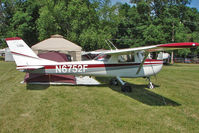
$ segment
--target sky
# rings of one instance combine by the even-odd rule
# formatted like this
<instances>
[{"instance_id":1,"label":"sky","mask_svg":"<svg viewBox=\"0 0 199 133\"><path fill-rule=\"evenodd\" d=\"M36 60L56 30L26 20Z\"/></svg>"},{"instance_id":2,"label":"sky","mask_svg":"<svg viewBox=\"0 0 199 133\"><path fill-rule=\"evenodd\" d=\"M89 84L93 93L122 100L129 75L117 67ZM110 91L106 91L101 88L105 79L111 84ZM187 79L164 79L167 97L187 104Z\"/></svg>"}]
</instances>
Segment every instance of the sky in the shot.
<instances>
[{"instance_id":1,"label":"sky","mask_svg":"<svg viewBox=\"0 0 199 133\"><path fill-rule=\"evenodd\" d=\"M199 0L192 0L191 4L187 6L194 8L197 8L199 12ZM115 4L116 2L127 3L128 3L128 5L130 0L111 0L112 4Z\"/></svg>"},{"instance_id":2,"label":"sky","mask_svg":"<svg viewBox=\"0 0 199 133\"><path fill-rule=\"evenodd\" d=\"M199 0L192 0L191 4L188 6L192 7L197 8L199 12Z\"/></svg>"}]
</instances>

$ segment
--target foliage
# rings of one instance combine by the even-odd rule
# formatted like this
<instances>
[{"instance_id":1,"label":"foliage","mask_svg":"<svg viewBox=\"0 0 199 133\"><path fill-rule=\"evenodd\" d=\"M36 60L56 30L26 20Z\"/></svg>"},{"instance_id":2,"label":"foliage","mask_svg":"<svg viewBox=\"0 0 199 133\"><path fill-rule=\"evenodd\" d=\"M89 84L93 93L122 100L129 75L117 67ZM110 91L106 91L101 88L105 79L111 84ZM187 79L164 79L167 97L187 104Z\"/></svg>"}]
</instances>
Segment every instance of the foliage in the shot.
<instances>
[{"instance_id":1,"label":"foliage","mask_svg":"<svg viewBox=\"0 0 199 133\"><path fill-rule=\"evenodd\" d=\"M56 2L56 1L47 0L41 8L40 7L39 13L40 15L36 22L39 34L39 40L43 40L50 37L50 35L55 34L60 34L62 33L62 29L65 29L64 24L65 23L66 23L65 3L64 1L60 1Z\"/></svg>"},{"instance_id":2,"label":"foliage","mask_svg":"<svg viewBox=\"0 0 199 133\"><path fill-rule=\"evenodd\" d=\"M199 42L198 36L199 34L199 13L197 9L186 6L191 3L191 0L172 0L168 1L152 0L130 0L133 5L118 3L113 6L109 0L68 0L66 1L62 0L58 1L54 0L53 1L49 0L2 0L0 7L0 42L5 48L5 42L2 40L7 37L18 36L24 39L28 44L32 45L49 37L54 34L61 34L67 39L72 41L83 47L84 50L95 50L101 48L108 48L105 40L109 39L119 48L124 48L142 46L162 43L183 42ZM188 50L184 50L180 52L180 55L187 55L192 51Z\"/></svg>"}]
</instances>

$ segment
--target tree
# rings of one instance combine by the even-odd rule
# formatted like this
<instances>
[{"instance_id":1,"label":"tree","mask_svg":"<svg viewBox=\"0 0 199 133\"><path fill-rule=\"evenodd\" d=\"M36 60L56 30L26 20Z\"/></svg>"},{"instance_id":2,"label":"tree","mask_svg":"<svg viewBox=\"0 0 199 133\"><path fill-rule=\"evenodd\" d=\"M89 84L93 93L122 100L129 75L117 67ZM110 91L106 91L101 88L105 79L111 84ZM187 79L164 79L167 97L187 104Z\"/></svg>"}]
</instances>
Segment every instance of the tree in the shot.
<instances>
[{"instance_id":1,"label":"tree","mask_svg":"<svg viewBox=\"0 0 199 133\"><path fill-rule=\"evenodd\" d=\"M67 22L66 15L67 15L66 12L65 2L63 1L54 1L46 0L42 5L42 6L39 11L39 17L36 22L37 24L37 29L39 33L39 40L42 40L50 37L50 35L55 34L62 34L66 33Z\"/></svg>"},{"instance_id":2,"label":"tree","mask_svg":"<svg viewBox=\"0 0 199 133\"><path fill-rule=\"evenodd\" d=\"M6 42L5 44L4 38L8 36L6 35L8 30L9 30L8 27L11 22L10 21L14 13L15 8L13 8L14 6L14 2L10 0L2 0L0 6L0 19L1 17L0 22L0 46L1 48L6 47Z\"/></svg>"},{"instance_id":3,"label":"tree","mask_svg":"<svg viewBox=\"0 0 199 133\"><path fill-rule=\"evenodd\" d=\"M120 23L118 25L118 30L115 37L117 39L113 42L116 43L118 48L126 48L131 47L131 45L135 43L137 38L135 38L135 34L137 34L136 23L136 22L139 18L139 15L135 7L131 7L127 4L123 4L125 5L120 5L119 10L119 15L121 19Z\"/></svg>"},{"instance_id":4,"label":"tree","mask_svg":"<svg viewBox=\"0 0 199 133\"><path fill-rule=\"evenodd\" d=\"M151 25L151 16L149 15L150 11L150 8L146 2L142 1L143 2L139 2L137 6L135 6L131 7L126 4L121 6L119 10L120 15L124 17L124 18L120 23L118 28L117 37L118 38L120 38L115 42L118 43L119 43L119 48L130 47L134 47L146 45L145 39L143 33L144 35L144 32L149 25ZM146 31L145 34L146 36Z\"/></svg>"},{"instance_id":5,"label":"tree","mask_svg":"<svg viewBox=\"0 0 199 133\"><path fill-rule=\"evenodd\" d=\"M84 50L93 50L101 48L109 48L105 42L106 39L110 39L118 48L124 48L150 45L160 43L169 43L171 42L194 41L198 42L199 28L199 13L197 9L187 7L191 0L131 0L134 6L118 3L112 6L110 0L62 0L58 1L54 0L53 1L49 0L42 1L36 0L2 0L0 7L0 37L1 35L0 43L4 43L2 38L14 36L18 36L24 39L27 43L31 45L49 37L53 34L61 34L66 38L82 46ZM182 51L181 54L187 55L188 51Z\"/></svg>"},{"instance_id":6,"label":"tree","mask_svg":"<svg viewBox=\"0 0 199 133\"><path fill-rule=\"evenodd\" d=\"M37 42L37 37L35 21L37 19L38 7L35 3L36 0L19 1L17 0L6 0L1 3L1 7L3 14L2 23L3 27L3 31L1 33L3 34L4 38L8 37L17 36L23 38L27 43L31 45Z\"/></svg>"},{"instance_id":7,"label":"tree","mask_svg":"<svg viewBox=\"0 0 199 133\"><path fill-rule=\"evenodd\" d=\"M161 25L156 26L152 24L148 26L143 33L143 36L144 40L143 40L146 45L153 45L157 44L166 43L165 36L163 32L162 27Z\"/></svg>"},{"instance_id":8,"label":"tree","mask_svg":"<svg viewBox=\"0 0 199 133\"><path fill-rule=\"evenodd\" d=\"M191 3L191 0L130 0L130 2L137 5L138 4L144 2L148 4L150 6L151 14L153 14L158 17L162 14L166 6L167 7L175 5L180 6L182 6L180 5L186 6L186 5Z\"/></svg>"},{"instance_id":9,"label":"tree","mask_svg":"<svg viewBox=\"0 0 199 133\"><path fill-rule=\"evenodd\" d=\"M106 45L105 40L110 39L114 39L115 36L118 30L118 25L121 20L122 20L121 16L118 15L118 6L120 5L111 5L110 0L104 0L100 1L100 0L98 2L99 5L96 12L98 20L97 25L97 31L99 35L99 39L98 46L101 46L98 48L108 48L107 43Z\"/></svg>"}]
</instances>

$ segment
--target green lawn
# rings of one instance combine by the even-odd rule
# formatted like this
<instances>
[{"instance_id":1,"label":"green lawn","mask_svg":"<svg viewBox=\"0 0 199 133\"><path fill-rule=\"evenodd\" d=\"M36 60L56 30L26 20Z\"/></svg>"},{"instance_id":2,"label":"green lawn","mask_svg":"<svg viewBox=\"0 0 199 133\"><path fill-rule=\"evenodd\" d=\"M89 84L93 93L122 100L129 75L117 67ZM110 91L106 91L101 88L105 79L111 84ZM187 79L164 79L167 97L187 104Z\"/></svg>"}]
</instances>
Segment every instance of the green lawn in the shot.
<instances>
[{"instance_id":1,"label":"green lawn","mask_svg":"<svg viewBox=\"0 0 199 133\"><path fill-rule=\"evenodd\" d=\"M164 132L182 132L186 133L199 132L199 65L189 64L178 64L171 66L164 66L162 71L157 75L157 79L152 78L153 83L155 83L156 88L152 90L147 89L148 82L141 78L137 79L123 79L130 83L134 89L131 93L122 93L119 87L114 87L107 84L103 84L99 86L48 86L32 85L20 84L24 77L24 73L17 71L14 63L0 61L0 133L15 132L23 133L39 132L44 133L78 132L101 132L99 133L108 132L125 132L157 132L155 133Z\"/></svg>"}]
</instances>

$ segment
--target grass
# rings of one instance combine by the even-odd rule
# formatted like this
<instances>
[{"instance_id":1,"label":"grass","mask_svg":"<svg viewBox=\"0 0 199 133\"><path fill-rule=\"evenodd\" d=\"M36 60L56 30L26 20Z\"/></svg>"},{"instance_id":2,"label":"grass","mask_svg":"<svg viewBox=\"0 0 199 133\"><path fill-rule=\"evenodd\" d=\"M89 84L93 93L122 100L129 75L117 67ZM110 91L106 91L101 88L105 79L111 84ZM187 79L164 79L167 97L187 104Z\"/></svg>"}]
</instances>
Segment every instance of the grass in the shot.
<instances>
[{"instance_id":1,"label":"grass","mask_svg":"<svg viewBox=\"0 0 199 133\"><path fill-rule=\"evenodd\" d=\"M99 133L104 132L165 132L182 132L186 133L191 132L199 132L199 71L199 65L189 64L178 64L171 66L164 66L162 71L157 76L157 80L152 78L153 83L155 83L156 88L152 90L147 89L147 81L141 78L137 79L123 79L130 83L134 89L132 93L122 93L119 87L109 86L107 83L107 78L104 79L105 83L99 86L50 86L32 85L20 84L24 77L24 73L18 72L15 68L15 64L11 62L6 62L0 61L0 132L3 133L11 132L20 133L24 132L29 133L34 132L50 132L54 133L59 132L95 132Z\"/></svg>"},{"instance_id":2,"label":"grass","mask_svg":"<svg viewBox=\"0 0 199 133\"><path fill-rule=\"evenodd\" d=\"M0 61L4 61L4 57L0 56Z\"/></svg>"}]
</instances>

